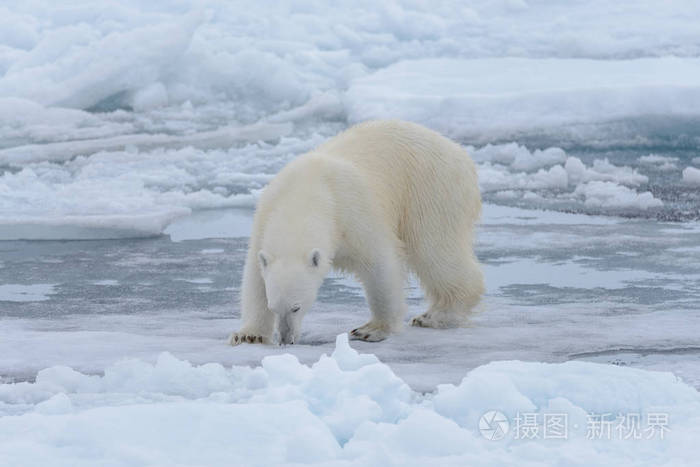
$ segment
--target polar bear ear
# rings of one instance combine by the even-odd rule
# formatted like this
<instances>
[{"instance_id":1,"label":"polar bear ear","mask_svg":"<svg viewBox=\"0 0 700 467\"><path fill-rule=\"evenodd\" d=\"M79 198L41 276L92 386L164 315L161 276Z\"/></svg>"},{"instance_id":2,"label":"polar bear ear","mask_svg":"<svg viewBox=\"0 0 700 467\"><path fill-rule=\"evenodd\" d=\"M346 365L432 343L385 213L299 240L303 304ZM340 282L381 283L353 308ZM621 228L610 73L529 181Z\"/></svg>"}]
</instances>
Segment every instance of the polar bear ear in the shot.
<instances>
[{"instance_id":1,"label":"polar bear ear","mask_svg":"<svg viewBox=\"0 0 700 467\"><path fill-rule=\"evenodd\" d=\"M258 258L261 269L265 269L269 263L269 258L267 254L262 250L261 249L258 253Z\"/></svg>"},{"instance_id":2,"label":"polar bear ear","mask_svg":"<svg viewBox=\"0 0 700 467\"><path fill-rule=\"evenodd\" d=\"M316 249L311 250L310 258L310 262L311 266L316 267L318 267L320 263L321 258L321 254L320 250Z\"/></svg>"}]
</instances>

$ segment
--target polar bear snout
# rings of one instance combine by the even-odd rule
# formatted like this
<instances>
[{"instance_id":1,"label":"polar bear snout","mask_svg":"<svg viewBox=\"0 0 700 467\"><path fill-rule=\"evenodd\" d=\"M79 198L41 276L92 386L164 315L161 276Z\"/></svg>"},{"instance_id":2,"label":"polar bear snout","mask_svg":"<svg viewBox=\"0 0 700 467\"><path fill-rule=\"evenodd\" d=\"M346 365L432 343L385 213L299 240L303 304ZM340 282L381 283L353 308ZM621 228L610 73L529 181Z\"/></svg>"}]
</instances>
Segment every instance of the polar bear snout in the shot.
<instances>
[{"instance_id":1,"label":"polar bear snout","mask_svg":"<svg viewBox=\"0 0 700 467\"><path fill-rule=\"evenodd\" d=\"M293 344L297 341L300 334L301 324L305 309L300 303L286 304L283 300L275 305L270 306L270 310L275 314L277 326L276 325L280 345L288 345Z\"/></svg>"},{"instance_id":2,"label":"polar bear snout","mask_svg":"<svg viewBox=\"0 0 700 467\"><path fill-rule=\"evenodd\" d=\"M277 322L277 328L279 336L279 345L290 345L295 343L298 339L300 333L301 321L300 316L296 313L290 312L284 315L278 315Z\"/></svg>"},{"instance_id":3,"label":"polar bear snout","mask_svg":"<svg viewBox=\"0 0 700 467\"><path fill-rule=\"evenodd\" d=\"M261 276L263 280L267 310L274 316L275 328L281 344L293 344L299 340L302 319L315 301L318 291L329 268L329 264L321 262L322 255L320 249L313 249L306 255L287 256L272 249L270 254L260 249L258 258Z\"/></svg>"}]
</instances>

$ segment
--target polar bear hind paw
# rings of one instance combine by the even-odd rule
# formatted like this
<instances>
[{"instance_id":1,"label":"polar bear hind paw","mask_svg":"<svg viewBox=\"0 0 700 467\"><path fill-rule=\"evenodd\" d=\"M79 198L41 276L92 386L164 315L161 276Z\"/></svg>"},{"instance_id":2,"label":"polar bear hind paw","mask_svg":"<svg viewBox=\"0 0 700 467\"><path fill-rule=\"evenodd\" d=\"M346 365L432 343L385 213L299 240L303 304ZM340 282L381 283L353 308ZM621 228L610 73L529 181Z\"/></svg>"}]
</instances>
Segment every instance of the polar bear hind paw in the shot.
<instances>
[{"instance_id":1,"label":"polar bear hind paw","mask_svg":"<svg viewBox=\"0 0 700 467\"><path fill-rule=\"evenodd\" d=\"M240 332L235 332L230 335L229 341L230 345L235 346L240 344L247 343L270 344L270 339L264 336Z\"/></svg>"},{"instance_id":2,"label":"polar bear hind paw","mask_svg":"<svg viewBox=\"0 0 700 467\"><path fill-rule=\"evenodd\" d=\"M378 342L384 340L389 336L389 332L385 329L372 322L369 322L364 325L351 331L350 334L351 339L356 340L361 340L369 342Z\"/></svg>"},{"instance_id":3,"label":"polar bear hind paw","mask_svg":"<svg viewBox=\"0 0 700 467\"><path fill-rule=\"evenodd\" d=\"M420 315L420 316L415 317L410 321L410 325L412 326L421 327L434 327L433 324L432 320L430 320L428 316L424 315Z\"/></svg>"},{"instance_id":4,"label":"polar bear hind paw","mask_svg":"<svg viewBox=\"0 0 700 467\"><path fill-rule=\"evenodd\" d=\"M410 326L429 328L435 328L439 329L460 327L465 325L467 321L468 315L464 313L460 313L447 311L427 311L421 315L414 317L410 322Z\"/></svg>"}]
</instances>

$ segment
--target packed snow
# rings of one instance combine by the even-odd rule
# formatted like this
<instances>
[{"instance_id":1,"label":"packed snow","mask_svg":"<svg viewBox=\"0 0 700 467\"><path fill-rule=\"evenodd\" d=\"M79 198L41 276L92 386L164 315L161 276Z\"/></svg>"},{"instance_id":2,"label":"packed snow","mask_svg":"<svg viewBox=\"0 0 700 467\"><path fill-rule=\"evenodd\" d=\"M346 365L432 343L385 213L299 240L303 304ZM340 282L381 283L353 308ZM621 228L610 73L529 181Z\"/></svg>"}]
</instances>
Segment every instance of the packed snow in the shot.
<instances>
[{"instance_id":1,"label":"packed snow","mask_svg":"<svg viewBox=\"0 0 700 467\"><path fill-rule=\"evenodd\" d=\"M617 67L615 60L674 55L685 59L699 55L698 35L694 20L700 11L696 2L684 1L661 5L628 0L612 4L602 1L570 6L556 2L478 1L467 5L452 1L436 5L397 2L379 5L369 2L334 4L287 1L273 8L262 4L242 6L225 1L195 2L153 2L147 9L134 0L94 8L93 2L79 1L68 6L51 2L6 2L3 8L0 95L27 99L44 105L78 108L127 104L141 110L182 102L212 102L222 98L239 99L251 116L260 116L260 111L297 106L307 101L318 90L328 90L374 70L403 60L449 56L467 59L504 56L602 59ZM663 82L672 70L640 68L660 77L628 77L642 84ZM680 75L673 80L691 79Z\"/></svg>"},{"instance_id":2,"label":"packed snow","mask_svg":"<svg viewBox=\"0 0 700 467\"><path fill-rule=\"evenodd\" d=\"M209 363L198 367L163 352L153 365L139 360L124 360L105 369L103 376L89 376L62 365L39 371L35 382L0 385L0 457L11 465L95 465L224 465L341 464L346 465L390 464L493 465L494 460L506 464L531 465L572 463L658 465L673 459L674 465L690 465L696 459L693 445L700 433L700 393L669 374L584 362L553 364L512 361L496 362L471 370L458 385L442 385L431 395L413 392L389 367L370 354L361 354L349 346L347 334L340 334L331 355L323 355L311 365L302 364L290 354L266 357L255 368ZM492 426L481 419L495 409L506 419ZM556 428L544 420L559 420Z\"/></svg>"},{"instance_id":3,"label":"packed snow","mask_svg":"<svg viewBox=\"0 0 700 467\"><path fill-rule=\"evenodd\" d=\"M347 93L349 120L359 121L371 118L400 118L421 122L466 139L508 137L521 131L603 121L611 121L648 114L677 115L698 115L700 105L700 58L663 57L622 60L603 60L548 58L433 59L405 60L352 82Z\"/></svg>"},{"instance_id":4,"label":"packed snow","mask_svg":"<svg viewBox=\"0 0 700 467\"><path fill-rule=\"evenodd\" d=\"M654 154L649 154L649 155L640 157L638 160L642 165L652 166L658 170L665 171L672 171L677 169L677 163L679 159L678 157L661 156Z\"/></svg>"},{"instance_id":5,"label":"packed snow","mask_svg":"<svg viewBox=\"0 0 700 467\"><path fill-rule=\"evenodd\" d=\"M683 180L686 184L693 185L700 185L700 169L692 167L688 167L683 170L682 175Z\"/></svg>"}]
</instances>

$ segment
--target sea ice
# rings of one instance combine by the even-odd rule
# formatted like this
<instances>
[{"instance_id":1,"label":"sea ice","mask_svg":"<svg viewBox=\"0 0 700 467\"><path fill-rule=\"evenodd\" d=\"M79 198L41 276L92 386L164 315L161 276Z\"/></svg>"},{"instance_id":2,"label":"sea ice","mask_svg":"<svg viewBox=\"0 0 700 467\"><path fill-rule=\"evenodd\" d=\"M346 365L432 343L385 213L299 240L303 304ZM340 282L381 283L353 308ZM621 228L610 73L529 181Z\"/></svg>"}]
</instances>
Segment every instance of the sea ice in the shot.
<instances>
[{"instance_id":1,"label":"sea ice","mask_svg":"<svg viewBox=\"0 0 700 467\"><path fill-rule=\"evenodd\" d=\"M574 193L584 197L587 206L600 207L627 208L645 209L663 206L662 200L657 199L649 192L638 193L624 186L611 182L592 181L581 185L577 187Z\"/></svg>"},{"instance_id":2,"label":"sea ice","mask_svg":"<svg viewBox=\"0 0 700 467\"><path fill-rule=\"evenodd\" d=\"M609 60L534 58L440 59L403 60L352 82L346 97L349 119L354 122L372 118L403 118L438 128L452 136L472 140L510 137L523 131L599 121L614 120L649 114L678 115L697 115L700 107L700 88L697 84L700 73L700 60L695 58L663 57L628 60Z\"/></svg>"},{"instance_id":3,"label":"sea ice","mask_svg":"<svg viewBox=\"0 0 700 467\"><path fill-rule=\"evenodd\" d=\"M660 115L662 128L672 118L698 119L700 62L694 3L624 2L562 5L556 2L450 2L438 6L399 2L379 7L347 2L325 5L291 1L272 9L262 4L241 8L224 1L170 3L157 1L145 8L137 1L101 5L97 16L93 2L77 1L66 7L43 0L36 2L5 1L0 14L0 165L6 168L0 174L0 239L71 239L145 237L160 234L173 219L198 210L253 205L258 190L290 159L312 148L355 121L380 117L412 119L473 146L487 198L512 204L591 212L641 214L658 204L640 190L640 202L589 202L573 193L579 184L594 181L614 182L629 188L647 184L649 171L675 174L673 164L640 160L644 173L612 159L587 160L561 143L506 143L536 130L594 144L612 139L628 122ZM630 144L640 143L639 133L632 128L622 140ZM617 20L621 8L626 8L625 22ZM678 214L671 205L668 218ZM543 26L541 17L554 18Z\"/></svg>"},{"instance_id":4,"label":"sea ice","mask_svg":"<svg viewBox=\"0 0 700 467\"><path fill-rule=\"evenodd\" d=\"M700 185L700 169L692 167L688 167L683 170L682 174L682 178L683 182L689 185Z\"/></svg>"},{"instance_id":5,"label":"sea ice","mask_svg":"<svg viewBox=\"0 0 700 467\"><path fill-rule=\"evenodd\" d=\"M29 285L17 284L9 284L5 283L0 285L0 302L4 301L13 302L20 302L43 301L48 300L50 294L54 293L54 288L55 284L33 284Z\"/></svg>"},{"instance_id":6,"label":"sea ice","mask_svg":"<svg viewBox=\"0 0 700 467\"><path fill-rule=\"evenodd\" d=\"M360 354L349 346L346 333L336 338L335 350L307 367L289 354L265 357L260 367L224 367L218 364L192 365L163 352L154 364L128 359L105 369L103 376L86 376L67 367L52 367L40 372L33 383L0 384L0 456L11 465L125 465L146 464L211 465L328 464L367 465L381 462L492 465L494 459L507 464L567 463L572 461L657 465L672 458L675 465L690 465L695 458L692 440L700 436L700 393L668 374L585 362L553 364L515 361L493 362L470 371L458 385L440 385L433 394L415 393L375 356ZM504 436L494 437L481 418L494 409L503 416ZM547 438L546 420L556 416L563 426L557 439ZM609 414L610 430L597 433L593 419ZM635 416L639 426L623 426L619 417ZM535 421L523 429L522 416Z\"/></svg>"}]
</instances>

